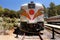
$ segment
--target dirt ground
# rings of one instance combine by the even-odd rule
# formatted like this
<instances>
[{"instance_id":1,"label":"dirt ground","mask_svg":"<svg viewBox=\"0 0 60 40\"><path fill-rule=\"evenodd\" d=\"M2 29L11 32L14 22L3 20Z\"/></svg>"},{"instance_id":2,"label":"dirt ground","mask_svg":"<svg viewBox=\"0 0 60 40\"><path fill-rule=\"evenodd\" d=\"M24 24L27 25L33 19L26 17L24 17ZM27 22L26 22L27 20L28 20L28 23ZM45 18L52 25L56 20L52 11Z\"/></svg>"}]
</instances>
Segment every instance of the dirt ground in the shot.
<instances>
[{"instance_id":1,"label":"dirt ground","mask_svg":"<svg viewBox=\"0 0 60 40\"><path fill-rule=\"evenodd\" d=\"M40 40L38 36L25 36L23 35L23 36L19 35L19 38L15 38L16 35L15 34L13 34L13 31L15 31L12 29L12 30L8 31L9 35L4 35L2 34L2 35L0 35L0 40ZM51 32L48 32L48 30L44 30L43 35L41 35L43 39L43 40L52 40L51 38ZM56 39L55 40L60 40L60 37L58 37L58 35L57 36L55 36ZM54 40L54 39L53 40Z\"/></svg>"}]
</instances>

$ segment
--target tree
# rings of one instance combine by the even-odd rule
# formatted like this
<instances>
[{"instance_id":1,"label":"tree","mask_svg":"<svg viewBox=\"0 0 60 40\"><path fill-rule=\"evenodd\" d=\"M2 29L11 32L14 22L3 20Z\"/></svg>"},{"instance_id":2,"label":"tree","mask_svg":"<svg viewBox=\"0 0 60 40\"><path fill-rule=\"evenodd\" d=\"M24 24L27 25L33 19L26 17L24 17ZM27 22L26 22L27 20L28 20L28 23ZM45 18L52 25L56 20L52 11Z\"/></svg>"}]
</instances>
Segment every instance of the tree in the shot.
<instances>
[{"instance_id":1,"label":"tree","mask_svg":"<svg viewBox=\"0 0 60 40\"><path fill-rule=\"evenodd\" d=\"M0 18L3 14L4 10L0 5Z\"/></svg>"},{"instance_id":2,"label":"tree","mask_svg":"<svg viewBox=\"0 0 60 40\"><path fill-rule=\"evenodd\" d=\"M51 1L50 6L48 9L48 15L49 17L58 15L57 12L57 10L54 3L52 2Z\"/></svg>"},{"instance_id":3,"label":"tree","mask_svg":"<svg viewBox=\"0 0 60 40\"><path fill-rule=\"evenodd\" d=\"M9 17L12 18L16 17L16 11L12 10L10 10L10 12Z\"/></svg>"},{"instance_id":4,"label":"tree","mask_svg":"<svg viewBox=\"0 0 60 40\"><path fill-rule=\"evenodd\" d=\"M8 17L9 16L10 10L6 8L4 8L4 13L2 14L6 17Z\"/></svg>"},{"instance_id":5,"label":"tree","mask_svg":"<svg viewBox=\"0 0 60 40\"><path fill-rule=\"evenodd\" d=\"M43 4L44 10L44 14L46 19L48 16L47 9Z\"/></svg>"},{"instance_id":6,"label":"tree","mask_svg":"<svg viewBox=\"0 0 60 40\"><path fill-rule=\"evenodd\" d=\"M19 11L21 10L17 11L17 16L16 14L17 18L20 18L20 14L21 12Z\"/></svg>"},{"instance_id":7,"label":"tree","mask_svg":"<svg viewBox=\"0 0 60 40\"><path fill-rule=\"evenodd\" d=\"M60 16L60 5L57 5L56 8L58 16L59 14Z\"/></svg>"}]
</instances>

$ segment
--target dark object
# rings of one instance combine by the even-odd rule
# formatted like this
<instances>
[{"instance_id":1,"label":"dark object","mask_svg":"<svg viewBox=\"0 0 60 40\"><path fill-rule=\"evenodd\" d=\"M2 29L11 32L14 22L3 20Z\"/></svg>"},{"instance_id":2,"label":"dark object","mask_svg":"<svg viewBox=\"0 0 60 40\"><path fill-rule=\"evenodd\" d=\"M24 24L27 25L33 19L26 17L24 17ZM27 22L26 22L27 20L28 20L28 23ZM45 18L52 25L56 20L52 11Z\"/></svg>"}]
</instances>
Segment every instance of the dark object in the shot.
<instances>
[{"instance_id":1,"label":"dark object","mask_svg":"<svg viewBox=\"0 0 60 40\"><path fill-rule=\"evenodd\" d=\"M40 32L39 34L39 38L42 40L44 39L42 38Z\"/></svg>"},{"instance_id":2,"label":"dark object","mask_svg":"<svg viewBox=\"0 0 60 40\"><path fill-rule=\"evenodd\" d=\"M19 38L18 37L17 33L15 38Z\"/></svg>"},{"instance_id":3,"label":"dark object","mask_svg":"<svg viewBox=\"0 0 60 40\"><path fill-rule=\"evenodd\" d=\"M35 8L35 4L32 2L28 4L28 8L30 9L31 8Z\"/></svg>"},{"instance_id":4,"label":"dark object","mask_svg":"<svg viewBox=\"0 0 60 40\"><path fill-rule=\"evenodd\" d=\"M50 39L55 39L55 37L53 36L55 36L54 32L54 28L52 28L52 38Z\"/></svg>"},{"instance_id":5,"label":"dark object","mask_svg":"<svg viewBox=\"0 0 60 40\"><path fill-rule=\"evenodd\" d=\"M21 31L25 30L23 31L29 33L34 33L32 34L37 33L41 31L44 30L44 26L42 25L45 23L41 22L37 23L33 23L21 22L21 27L19 28L23 29Z\"/></svg>"},{"instance_id":6,"label":"dark object","mask_svg":"<svg viewBox=\"0 0 60 40\"><path fill-rule=\"evenodd\" d=\"M14 25L15 28L13 33L17 35L16 36L15 38L18 38L18 36L20 32L20 30L18 26L16 25Z\"/></svg>"},{"instance_id":7,"label":"dark object","mask_svg":"<svg viewBox=\"0 0 60 40\"><path fill-rule=\"evenodd\" d=\"M38 22L38 27L40 30L39 31L45 30L44 29L44 23L42 22Z\"/></svg>"},{"instance_id":8,"label":"dark object","mask_svg":"<svg viewBox=\"0 0 60 40\"><path fill-rule=\"evenodd\" d=\"M12 33L16 34L19 34L20 30L18 26L15 30L14 28L15 31Z\"/></svg>"}]
</instances>

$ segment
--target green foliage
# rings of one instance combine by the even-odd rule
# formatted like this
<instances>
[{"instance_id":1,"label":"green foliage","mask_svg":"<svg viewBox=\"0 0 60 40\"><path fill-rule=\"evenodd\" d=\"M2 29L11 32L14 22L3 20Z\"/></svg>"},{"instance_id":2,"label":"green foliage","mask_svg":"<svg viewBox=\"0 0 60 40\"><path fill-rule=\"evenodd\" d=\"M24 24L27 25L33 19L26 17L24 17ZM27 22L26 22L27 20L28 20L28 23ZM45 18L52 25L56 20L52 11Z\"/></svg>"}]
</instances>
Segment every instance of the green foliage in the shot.
<instances>
[{"instance_id":1,"label":"green foliage","mask_svg":"<svg viewBox=\"0 0 60 40\"><path fill-rule=\"evenodd\" d=\"M50 6L50 7L46 9L48 9L47 14L48 12L48 17L60 15L60 10L59 12L60 6L58 4L57 6L52 2L51 1Z\"/></svg>"},{"instance_id":2,"label":"green foliage","mask_svg":"<svg viewBox=\"0 0 60 40\"><path fill-rule=\"evenodd\" d=\"M2 7L0 5L0 18L2 16L4 11Z\"/></svg>"},{"instance_id":3,"label":"green foliage","mask_svg":"<svg viewBox=\"0 0 60 40\"><path fill-rule=\"evenodd\" d=\"M19 11L9 10L8 8L4 8L4 10L0 5L0 17L6 17L15 18L19 18L20 16L20 12Z\"/></svg>"},{"instance_id":4,"label":"green foliage","mask_svg":"<svg viewBox=\"0 0 60 40\"><path fill-rule=\"evenodd\" d=\"M56 5L57 13L59 16L60 14L60 5L58 5L57 7Z\"/></svg>"}]
</instances>

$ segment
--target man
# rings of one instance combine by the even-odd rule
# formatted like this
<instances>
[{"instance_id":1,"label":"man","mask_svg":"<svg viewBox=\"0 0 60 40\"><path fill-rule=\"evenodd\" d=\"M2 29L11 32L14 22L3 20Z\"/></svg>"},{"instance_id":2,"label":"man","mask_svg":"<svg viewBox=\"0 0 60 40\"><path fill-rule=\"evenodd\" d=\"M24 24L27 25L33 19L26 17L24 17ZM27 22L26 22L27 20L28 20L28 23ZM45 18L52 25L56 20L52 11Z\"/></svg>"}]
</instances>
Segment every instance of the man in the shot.
<instances>
[{"instance_id":1,"label":"man","mask_svg":"<svg viewBox=\"0 0 60 40\"><path fill-rule=\"evenodd\" d=\"M16 37L14 38L18 38L18 33L19 35L20 30L18 26L19 25L14 25L14 30L16 30L12 33L16 34Z\"/></svg>"}]
</instances>

